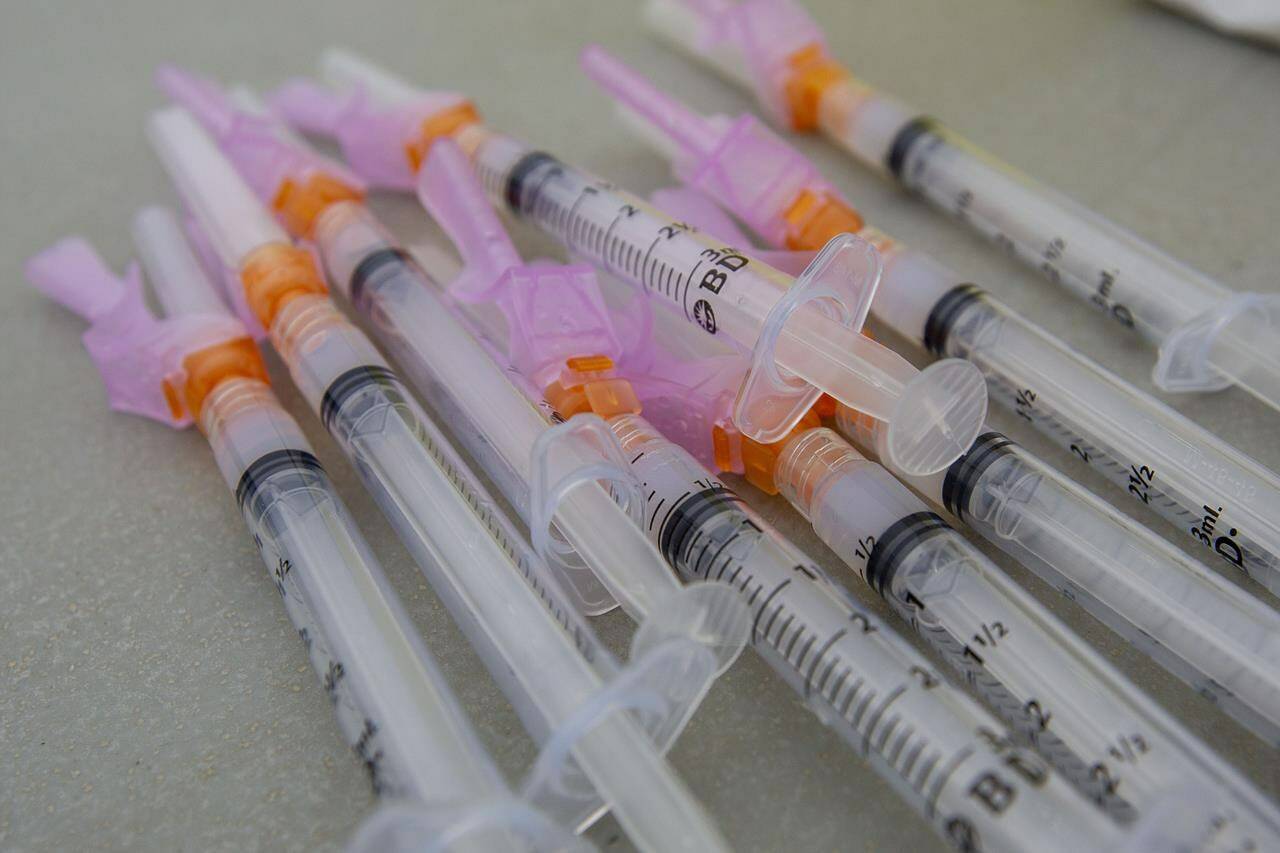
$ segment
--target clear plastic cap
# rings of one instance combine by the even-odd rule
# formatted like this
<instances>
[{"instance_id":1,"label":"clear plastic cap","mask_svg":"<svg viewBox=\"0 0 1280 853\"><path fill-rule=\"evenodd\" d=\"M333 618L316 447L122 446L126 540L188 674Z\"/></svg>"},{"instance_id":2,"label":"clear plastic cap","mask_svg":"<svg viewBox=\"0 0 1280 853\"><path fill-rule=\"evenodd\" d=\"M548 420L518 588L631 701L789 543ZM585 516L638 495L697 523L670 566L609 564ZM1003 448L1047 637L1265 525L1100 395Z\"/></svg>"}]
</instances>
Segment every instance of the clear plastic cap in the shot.
<instances>
[{"instance_id":1,"label":"clear plastic cap","mask_svg":"<svg viewBox=\"0 0 1280 853\"><path fill-rule=\"evenodd\" d=\"M195 314L226 315L230 313L192 249L176 216L170 209L156 204L142 209L134 217L132 231L135 247L166 315Z\"/></svg>"},{"instance_id":2,"label":"clear plastic cap","mask_svg":"<svg viewBox=\"0 0 1280 853\"><path fill-rule=\"evenodd\" d=\"M253 250L267 243L289 243L289 238L192 115L181 107L170 107L152 114L147 124L147 132L152 145L178 190L226 266L237 269Z\"/></svg>"}]
</instances>

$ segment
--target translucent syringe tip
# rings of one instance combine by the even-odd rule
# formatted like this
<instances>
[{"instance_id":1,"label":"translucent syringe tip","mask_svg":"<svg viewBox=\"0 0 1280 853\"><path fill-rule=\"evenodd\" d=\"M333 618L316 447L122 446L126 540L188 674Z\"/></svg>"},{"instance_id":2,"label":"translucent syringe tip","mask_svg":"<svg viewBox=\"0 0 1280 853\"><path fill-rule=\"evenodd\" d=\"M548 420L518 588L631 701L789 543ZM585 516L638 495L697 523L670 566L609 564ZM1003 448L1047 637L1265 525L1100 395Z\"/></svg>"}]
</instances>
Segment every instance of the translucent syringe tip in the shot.
<instances>
[{"instance_id":1,"label":"translucent syringe tip","mask_svg":"<svg viewBox=\"0 0 1280 853\"><path fill-rule=\"evenodd\" d=\"M711 155L725 134L706 119L691 110L676 99L666 95L642 76L597 45L589 45L580 54L580 64L585 74L609 94L625 109L634 113L667 135L679 145L687 156L697 159Z\"/></svg>"}]
</instances>

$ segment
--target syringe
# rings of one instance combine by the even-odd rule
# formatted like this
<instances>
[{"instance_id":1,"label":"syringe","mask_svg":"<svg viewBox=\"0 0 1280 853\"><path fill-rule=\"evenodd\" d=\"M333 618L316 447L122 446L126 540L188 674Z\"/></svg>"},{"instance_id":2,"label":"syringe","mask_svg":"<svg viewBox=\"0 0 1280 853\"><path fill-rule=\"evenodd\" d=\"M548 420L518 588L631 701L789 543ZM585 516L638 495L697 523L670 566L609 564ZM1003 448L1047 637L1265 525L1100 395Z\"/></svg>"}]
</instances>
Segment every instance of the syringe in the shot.
<instances>
[{"instance_id":1,"label":"syringe","mask_svg":"<svg viewBox=\"0 0 1280 853\"><path fill-rule=\"evenodd\" d=\"M914 590L904 581L895 604L998 712L1024 733L1061 772L1120 814L1136 807L1143 815L1158 807L1173 788L1202 772L1213 778L1213 794L1195 799L1202 821L1187 820L1184 839L1213 836L1217 845L1280 836L1280 818L1256 791L1009 580L958 535L940 522L928 532L931 544L893 556L917 566L928 583ZM823 539L857 569L895 521L926 511L923 505L877 465L863 462L859 476L833 472L805 510ZM648 359L659 375L632 379L644 405L706 457L722 458L719 440L693 434L692 425L715 425L724 419L726 398L717 389L735 384L732 376L685 389L687 378L708 375L701 362L719 363L733 358L727 354L681 364L662 357ZM751 454L745 472L749 481L797 500L803 489L799 484L832 460L837 448L852 456L857 455L828 430L811 431ZM1274 680L1275 667L1262 667L1251 649L1235 646L1230 661L1220 656L1210 662L1225 677L1234 676L1242 659L1264 685ZM658 312L653 327L667 342L696 336L675 318ZM1207 640L1193 626L1174 638L1182 646L1212 647L1224 632L1209 621ZM1200 572L1261 612L1263 625L1280 625L1280 618L1199 566ZM926 618L917 618L917 605L941 589L953 596ZM977 653L986 636L984 629L1002 636ZM1159 547L1181 559L1177 551L1156 540ZM1256 685L1247 685L1244 692L1259 695ZM629 353L623 362L646 361ZM878 586L893 601L891 586ZM605 278L622 292L627 286ZM1126 731L1133 737L1129 742L1117 733ZM1139 758L1161 753L1149 763ZM703 351L715 344L703 338Z\"/></svg>"},{"instance_id":2,"label":"syringe","mask_svg":"<svg viewBox=\"0 0 1280 853\"><path fill-rule=\"evenodd\" d=\"M1273 639L1280 630L1280 614L1139 524L1133 522L1021 448L1001 438L1004 475L987 477L961 460L946 472L953 484L942 501L945 478L915 478L914 484L1062 591L1269 743L1280 743L1280 646ZM655 312L653 331L666 345L700 343L689 355L699 361L676 367L657 359L648 370L669 370L673 381L659 376L633 380L648 414L706 465L743 473L751 483L769 492L776 489L773 476L778 444L735 459L724 451L713 427L723 418L724 388L734 386L737 374L723 355L715 355L707 339L690 335L679 322ZM704 196L685 191L662 191L665 200L707 231L736 244L746 245L745 235ZM852 424L855 414L839 406L843 424ZM622 293L627 287L606 277L603 281ZM857 415L858 422L871 426L873 420ZM968 508L958 512L952 497Z\"/></svg>"},{"instance_id":3,"label":"syringe","mask_svg":"<svg viewBox=\"0 0 1280 853\"><path fill-rule=\"evenodd\" d=\"M641 849L728 849L712 823L660 756L647 734L623 708L644 709L651 727L670 738L678 731L720 667L735 658L745 639L745 615L727 590L693 589L655 604L667 611L656 627L643 634L630 670L625 676L548 583L545 567L517 562L512 529L362 333L348 322L323 294L285 286L301 278L299 265L266 262L257 277L243 276L245 294L309 403L344 449L422 567L536 737L551 745L550 755L561 766L537 768L525 794L551 812L580 820L598 809L578 776L584 773ZM228 162L187 113L174 107L152 118L148 132L169 173L184 190L214 246L234 246L241 239L240 252L220 257L226 268L240 269L266 245L286 249L290 244ZM256 283L272 278L281 299L265 302ZM189 279L167 285L182 292L208 290L210 284ZM249 230L244 223L256 221L272 225ZM574 646L574 639L596 665L595 669ZM604 690L602 675L619 680ZM718 643L715 653L696 641ZM576 765L562 766L569 750ZM536 574L536 587L524 581Z\"/></svg>"},{"instance_id":4,"label":"syringe","mask_svg":"<svg viewBox=\"0 0 1280 853\"><path fill-rule=\"evenodd\" d=\"M619 416L610 423L656 508L645 529L684 578L722 578L741 590L753 609L755 647L824 721L842 735L952 842L963 849L1072 849L1107 844L1101 811L1080 812L1081 797L1069 795L1061 778L1015 747L1001 725L945 680L885 624L867 612L805 555L774 535L769 526L682 449L660 437L640 416ZM1017 803L1040 813L1039 824L1013 814ZM905 545L924 532L913 531L902 540Z\"/></svg>"},{"instance_id":5,"label":"syringe","mask_svg":"<svg viewBox=\"0 0 1280 853\"><path fill-rule=\"evenodd\" d=\"M961 512L942 498L943 479L917 478L916 485L1059 588L1124 637L1130 639L1259 736L1274 744L1280 739L1280 647L1271 640L1280 629L1280 615L1145 528L1131 522L1051 468L1001 437L1005 466L1016 466L1005 476L983 481L982 472L957 461L947 472L954 482L972 482L974 491L952 489L971 507ZM666 190L659 193L667 205L708 232L741 246L750 243L731 220L704 196L689 190ZM877 296L876 305L888 303L890 318L907 310L891 298L911 285L912 278L895 279L895 274L920 267L920 253L903 251L868 227L861 233L887 247L887 285ZM766 171L767 157L754 158L755 170ZM678 406L680 413L698 409L689 399ZM856 417L846 409L840 423L851 425ZM669 325L661 315L655 315L659 332ZM762 480L747 469L748 479L760 486ZM767 207L755 208L756 216L768 217ZM1013 482L1027 492L1010 492ZM1036 361L1034 352L1023 363ZM862 436L864 445L875 436Z\"/></svg>"},{"instance_id":6,"label":"syringe","mask_svg":"<svg viewBox=\"0 0 1280 853\"><path fill-rule=\"evenodd\" d=\"M645 18L661 37L755 93L767 113L779 125L802 131L819 129L865 164L892 177L1113 318L1160 349L1152 380L1166 391L1213 391L1236 383L1273 407L1280 407L1280 296L1232 292L1088 209L1016 172L911 108L856 79L828 53L821 30L793 0L649 0Z\"/></svg>"},{"instance_id":7,"label":"syringe","mask_svg":"<svg viewBox=\"0 0 1280 853\"><path fill-rule=\"evenodd\" d=\"M215 300L187 300L160 291L167 318L157 321L145 304L141 276L136 267L117 280L83 239L67 239L28 261L26 276L45 293L92 323L84 342L103 377L111 406L179 427L197 423L210 444L223 477L235 495L269 573L323 683L344 736L366 768L375 791L387 798L410 798L438 811L440 836L453 842L449 849L505 849L513 845L551 851L575 847L573 835L513 797L471 727L305 438L266 385L266 369L245 329ZM172 273L201 275L187 252L145 253L151 262ZM462 839L453 834L461 827L469 830Z\"/></svg>"},{"instance_id":8,"label":"syringe","mask_svg":"<svg viewBox=\"0 0 1280 853\"><path fill-rule=\"evenodd\" d=\"M998 432L985 433L966 456L945 473L929 478L906 478L918 490L1018 560L1270 744L1280 744L1280 614L1219 577L1079 487ZM841 431L871 453L877 445L875 425L847 409L838 409L836 421Z\"/></svg>"},{"instance_id":9,"label":"syringe","mask_svg":"<svg viewBox=\"0 0 1280 853\"><path fill-rule=\"evenodd\" d=\"M613 420L640 412L627 374L615 375L612 359L581 354L600 350L602 340L614 340L595 310L584 321L574 309L581 304L603 309L602 300L559 280L540 281L529 268L497 277L498 270L516 252L486 203L468 165L450 140L438 140L429 150L419 185L421 200L455 242L468 266L480 266L488 256L499 284L485 286L469 276L462 281L470 286L460 295L468 305L496 302L503 310L504 321L488 333L495 340L507 339L512 365L523 372L532 388L547 388L545 396L559 417L576 419L584 408ZM962 672L985 687L999 710L1007 712L1030 733L1034 725L1024 705L1064 708L1068 719L1058 727L1089 741L1085 760L1045 728L1046 716L1035 717L1035 735L1047 747L1044 751L1066 778L1104 804L1117 817L1128 822L1135 816L1134 805L1115 792L1122 780L1107 778L1106 748L1112 745L1114 731L1130 730L1150 751L1161 753L1136 774L1146 778L1125 787L1136 790L1142 806L1152 805L1169 786L1185 784L1189 763L1181 761L1176 747L1154 734L1144 741L1142 733L1152 731L1140 713L1123 714L1131 686L1121 680L1122 690L1111 690L1107 679L1116 675L1079 643L1065 654L1042 629L1031 625L1045 617L1061 634L1066 632L1026 596L1011 603L1003 600L1000 589L988 589L985 603L955 598L956 607L986 604L986 615L1007 616L1002 625L1019 621L1019 649L1039 649L1038 660L1028 661L1006 643L1003 650L1017 672L1010 691L991 670L975 679L977 667L962 657ZM544 341L554 342L554 351L579 354L568 363L586 358L601 363L594 370L556 370L558 381L548 384L547 358L530 357L546 347ZM799 481L815 474L807 444L797 452L790 449L801 439L784 440L789 459L774 466ZM940 573L965 576L965 560L981 557L970 549ZM1228 821L1222 811L1205 816L1203 825L1190 831L1195 839L1211 832L1210 823ZM670 366L672 375L658 377L666 382L679 383L686 365L655 357L650 360ZM922 504L878 466L868 462L903 496ZM1098 707L1089 707L1071 694L1088 690ZM831 444L844 444L831 430L821 430ZM618 399L630 400L633 405L619 412ZM707 419L727 422L727 410ZM659 503L648 522L652 525L663 507ZM1052 684L1040 685L1037 680L1041 671ZM982 581L966 576L972 586L983 586ZM678 323L678 319L664 313L661 320ZM1079 670L1097 677L1074 678ZM955 625L946 625L933 633L940 635ZM691 335L696 333L681 323L681 329ZM636 341L636 346L647 347L649 341ZM609 385L603 394L597 385ZM1015 614L1031 613L1020 620ZM1249 838L1248 828L1239 837Z\"/></svg>"},{"instance_id":10,"label":"syringe","mask_svg":"<svg viewBox=\"0 0 1280 853\"><path fill-rule=\"evenodd\" d=\"M279 223L297 238L310 237L321 214L343 201L360 203L363 184L339 164L317 155L308 144L275 119L251 91L239 88L226 95L218 85L174 66L162 66L156 73L156 83L170 97L190 110L263 203L271 206ZM553 567L577 610L595 616L616 607L616 601L590 570L574 569L559 560ZM524 486L517 485L518 478L508 476L494 479L513 506L527 505L528 494ZM262 326L247 306L243 287L234 281L229 296L247 326ZM358 218L372 221L371 214L362 208ZM642 559L646 548L630 555ZM211 264L222 267L222 261L214 257Z\"/></svg>"},{"instance_id":11,"label":"syringe","mask_svg":"<svg viewBox=\"0 0 1280 853\"><path fill-rule=\"evenodd\" d=\"M1169 794L1207 776L1207 793L1189 798L1178 830L1187 845L1203 841L1227 850L1257 839L1280 838L1280 818L1252 787L1024 593L881 468L864 461L852 475L854 452L829 430L809 430L783 443L772 454L756 453L747 473L751 482L762 482L755 465L766 456L774 460L765 478L798 503L804 493L818 534L865 577L865 562L879 540L885 543L875 564L901 565L907 577L897 585L872 585L901 612L986 701L1069 780L1104 804L1115 816L1129 818L1162 810ZM651 408L684 439L697 439L685 425L716 423L724 417L725 396L694 388L679 390L684 375L703 376L701 365L677 364L660 357L661 376L632 378L647 412ZM926 516L937 523L923 534L929 544L897 551L883 534L899 521ZM655 329L667 337L694 334L674 318L658 314ZM487 335L502 340L502 323L477 316ZM819 486L809 481L827 464L835 467ZM920 608L938 594L946 598L926 615ZM889 578L895 570L876 570L875 577ZM443 268L447 263L431 252L432 262ZM851 458L832 458L837 449Z\"/></svg>"},{"instance_id":12,"label":"syringe","mask_svg":"<svg viewBox=\"0 0 1280 853\"><path fill-rule=\"evenodd\" d=\"M909 621L988 703L1065 776L1119 815L1148 814L1172 791L1193 779L1203 779L1207 791L1194 799L1200 823L1187 814L1186 841L1208 838L1226 849L1280 839L1280 816L1265 798L1022 590L882 468L865 460L829 429L808 429L780 444L766 473L747 468L747 480L767 489L778 490L812 523L818 536ZM656 381L635 383L643 405L705 457L709 441L679 424L712 424L724 417L724 396L686 383L705 374L699 361L728 359L732 356L707 354L692 363L655 358ZM655 316L654 334L665 341L694 335L682 323L661 313ZM1210 622L1208 641L1191 626L1180 640L1208 648L1223 632ZM1237 673L1240 649L1235 649L1237 661L1213 660L1224 677ZM920 541L912 547L896 548L906 530L920 532ZM1280 615L1259 606L1272 620L1264 625L1280 629ZM1266 683L1280 667L1268 667L1260 681ZM1175 622L1162 635L1182 629ZM1245 650L1247 662L1260 663ZM739 357L737 372L747 369Z\"/></svg>"},{"instance_id":13,"label":"syringe","mask_svg":"<svg viewBox=\"0 0 1280 853\"><path fill-rule=\"evenodd\" d=\"M734 424L744 435L767 444L789 432L823 392L891 424L890 451L902 467L925 474L945 468L978 433L987 403L978 372L959 361L942 362L921 373L892 351L858 334L878 276L878 264L858 246L835 244L796 279L736 251L710 241L606 183L597 181L509 138L484 130L472 112L468 121L436 134L454 136L469 153L492 196L548 231L573 251L658 296L661 302L710 334L726 338L753 355L754 368L735 401ZM379 139L386 150L422 143L418 124L428 125L447 114L425 112L416 124L403 116L429 97L361 59L331 51L323 61L327 76L353 91L344 97L301 82L286 87L272 99L276 107L307 130L339 135L357 172L376 179L377 172L360 167L371 139Z\"/></svg>"},{"instance_id":14,"label":"syringe","mask_svg":"<svg viewBox=\"0 0 1280 853\"><path fill-rule=\"evenodd\" d=\"M1061 444L1076 460L1092 465L1136 501L1174 523L1198 544L1275 591L1280 591L1280 477L1023 318L924 253L908 248L863 221L802 155L750 118L701 117L598 48L583 52L583 69L617 99L627 122L671 160L676 175L706 193L775 248L817 249L841 230L851 228L879 247L886 268L871 311L897 332L938 354L967 358L984 372L992 396ZM735 245L750 245L736 235L702 220L687 194L666 191L654 196L674 214ZM799 241L782 230L786 210L803 197L817 198L829 213L817 219ZM742 192L745 187L768 187L771 192Z\"/></svg>"},{"instance_id":15,"label":"syringe","mask_svg":"<svg viewBox=\"0 0 1280 853\"><path fill-rule=\"evenodd\" d=\"M830 630L835 643L822 653L824 661L848 663L835 696L844 706L845 720L823 713L861 753L887 757L875 765L950 837L963 844L980 835L988 848L1026 847L1026 837L1040 839L1041 819L1083 836L1082 843L1106 843L1115 830L1079 796L1035 759L1009 746L1000 725L948 685L919 656L833 585L817 580L816 568L784 551L776 568L785 587L792 584L805 590L789 593L808 602L805 615L815 633ZM353 225L338 209L323 220L316 232L335 283L349 281L354 301L416 378L420 388L483 453L480 459L500 466L503 448L531 445L547 425L525 415L537 411L445 307L425 274L384 238L377 243L365 226ZM782 595L776 586L734 585L755 616L758 642L761 613ZM809 658L788 660L776 654L770 661L804 694ZM649 506L653 517L662 519L672 500L653 497ZM433 152L427 160L427 179L441 162ZM1059 826L1050 814L1074 815ZM833 634L839 630L857 633L845 641ZM777 649L786 649L793 635L780 639ZM650 540L661 545L651 524ZM1045 843L1059 843L1051 833Z\"/></svg>"},{"instance_id":16,"label":"syringe","mask_svg":"<svg viewBox=\"0 0 1280 853\"><path fill-rule=\"evenodd\" d=\"M650 600L679 588L655 550L633 526L626 513L597 488L584 487L571 491L554 511L555 526L573 541L577 549L565 547L561 538L545 538L542 542L556 551L552 567L559 569L578 608L587 613L603 613L616 603L595 576L620 591L633 613L649 612ZM255 191L263 201L276 198L287 181L301 185L318 159L299 139L282 140L280 131L271 130L269 116L247 114L225 100L214 85L170 68L161 72L159 83L171 96L197 107L201 120L217 134L221 145L238 163L242 163ZM314 221L293 222L283 217L281 222L313 236L325 258L329 274L343 289L350 287L354 277L412 275L412 269L400 267L407 260L365 206L354 203L313 205ZM477 444L474 436L461 436L476 458L500 458L504 461L487 472L510 502L534 528L536 497L530 494L533 442L546 425L537 412L526 407L508 413L511 432L496 431L490 435L495 446ZM236 127L251 124L254 130L247 143ZM493 270L487 260L476 272L496 276L503 270ZM465 374L469 367L464 360L455 367ZM285 166L263 170L258 164L265 163ZM368 267L356 266L367 259Z\"/></svg>"},{"instance_id":17,"label":"syringe","mask_svg":"<svg viewBox=\"0 0 1280 853\"><path fill-rule=\"evenodd\" d=\"M830 429L814 429L790 440L781 454L775 476L783 495L813 524L816 533L931 644L1001 716L1005 717L1061 772L1117 815L1145 814L1184 785L1197 788L1194 804L1183 817L1188 847L1223 849L1265 849L1280 842L1280 812L1230 765L1204 745L1012 581L883 468L865 459Z\"/></svg>"},{"instance_id":18,"label":"syringe","mask_svg":"<svg viewBox=\"0 0 1280 853\"><path fill-rule=\"evenodd\" d=\"M1007 716L1071 779L1105 803L1118 815L1159 813L1170 794L1201 775L1208 775L1212 793L1194 796L1184 809L1181 842L1231 848L1280 837L1280 819L1270 804L1238 774L1181 727L1029 597L1015 587L960 536L941 524L929 530L930 546L892 553L930 579L913 592L901 587L898 603L995 707ZM893 520L926 512L922 503L878 466L863 462L863 467L879 473L870 484L865 476L830 475L808 508L821 510L820 535L852 561L848 549L865 548L880 531L875 525L899 508ZM857 455L829 430L821 430L827 449L815 451L810 432L786 442L776 466L795 484L806 481L831 459L830 449L839 447L852 457ZM684 435L683 423L722 423L726 412L696 413L699 397L676 395L668 422ZM681 381L687 365L673 364L669 358L650 356L648 360L669 371L636 389L657 388L664 394ZM915 605L947 588L953 595L927 618L916 619ZM976 653L984 625L990 633L1004 631L999 649L986 650L986 662ZM659 312L655 322L690 337L698 336L672 316ZM441 142L429 153L428 170L437 165L449 143ZM500 341L504 332L485 318L476 318L489 335ZM429 174L422 186L440 192ZM555 325L542 325L541 334L554 335ZM623 363L647 360L629 352ZM424 197L433 213L442 206ZM453 234L457 227L446 219L445 230ZM726 399L715 395L710 408Z\"/></svg>"},{"instance_id":19,"label":"syringe","mask_svg":"<svg viewBox=\"0 0 1280 853\"><path fill-rule=\"evenodd\" d=\"M862 461L854 473L856 452L829 430L810 430L781 443L769 478L813 521L820 537L867 579L867 559L879 566L869 578L1001 714L1006 716L1070 780L1124 819L1154 809L1168 793L1204 773L1212 777L1212 793L1196 798L1200 823L1188 819L1185 840L1190 844L1212 837L1214 845L1238 846L1280 836L1280 819L1249 785L1002 574L877 464ZM451 142L439 141L430 151L420 185L422 199L448 232L464 245L463 257L468 260L505 240L500 225L483 217L482 202L460 179L448 184L436 173L448 170ZM705 372L667 358L652 357L660 382L635 385L643 400L647 387L665 394L687 376ZM926 515L928 544L900 551L881 534L902 527L909 531ZM672 422L723 423L728 412L695 413L695 397L689 395ZM530 322L512 322L509 309L506 323L488 324L486 333L497 340L525 338ZM570 318L536 325L543 338L570 337L579 320ZM472 211L473 233L486 233L486 240L468 239L457 211ZM690 336L697 334L664 311L654 321ZM540 317L563 317L549 296L539 296ZM599 337L595 317L580 339L588 346ZM515 363L531 347L509 343ZM888 581L900 565L905 577L895 588ZM925 615L926 606L936 595L946 598ZM706 402L714 409L725 401L722 395ZM467 304L487 301L472 292ZM871 543L886 541L879 551Z\"/></svg>"}]
</instances>

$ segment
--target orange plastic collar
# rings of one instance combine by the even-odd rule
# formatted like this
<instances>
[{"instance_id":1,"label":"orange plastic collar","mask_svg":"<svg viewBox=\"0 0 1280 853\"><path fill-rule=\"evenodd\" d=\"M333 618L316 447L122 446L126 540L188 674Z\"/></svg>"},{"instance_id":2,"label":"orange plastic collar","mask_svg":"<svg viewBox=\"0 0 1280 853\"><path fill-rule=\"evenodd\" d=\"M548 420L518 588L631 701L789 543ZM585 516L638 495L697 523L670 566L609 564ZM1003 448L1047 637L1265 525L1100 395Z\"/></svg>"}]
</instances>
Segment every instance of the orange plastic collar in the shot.
<instances>
[{"instance_id":1,"label":"orange plastic collar","mask_svg":"<svg viewBox=\"0 0 1280 853\"><path fill-rule=\"evenodd\" d=\"M173 417L178 420L185 414L198 421L204 400L219 383L232 378L248 378L268 382L268 374L258 349L252 338L244 337L222 342L189 354L182 361L184 380L179 386L166 379L163 390Z\"/></svg>"},{"instance_id":2,"label":"orange plastic collar","mask_svg":"<svg viewBox=\"0 0 1280 853\"><path fill-rule=\"evenodd\" d=\"M838 404L837 400L824 392L815 403L811 411L824 421L835 417L837 410Z\"/></svg>"},{"instance_id":3,"label":"orange plastic collar","mask_svg":"<svg viewBox=\"0 0 1280 853\"><path fill-rule=\"evenodd\" d=\"M592 412L606 419L620 414L640 414L642 406L628 380L616 376L612 360L603 354L570 358L566 362L566 368L558 379L547 386L543 394L556 412L566 419L583 412Z\"/></svg>"},{"instance_id":4,"label":"orange plastic collar","mask_svg":"<svg viewBox=\"0 0 1280 853\"><path fill-rule=\"evenodd\" d=\"M297 237L309 239L316 220L325 209L332 204L343 201L362 201L365 194L336 178L323 172L316 172L301 184L287 177L280 185L272 201L272 207L282 218L289 233Z\"/></svg>"},{"instance_id":5,"label":"orange plastic collar","mask_svg":"<svg viewBox=\"0 0 1280 853\"><path fill-rule=\"evenodd\" d=\"M806 189L800 193L783 216L787 223L786 244L787 248L794 251L818 251L833 237L841 233L856 233L863 229L864 222L858 212L834 197L826 193L816 193Z\"/></svg>"},{"instance_id":6,"label":"orange plastic collar","mask_svg":"<svg viewBox=\"0 0 1280 853\"><path fill-rule=\"evenodd\" d=\"M426 118L420 126L416 138L405 145L405 152L412 170L416 173L420 168L432 144L441 137L455 135L464 128L480 123L480 117L474 105L468 101L464 101Z\"/></svg>"},{"instance_id":7,"label":"orange plastic collar","mask_svg":"<svg viewBox=\"0 0 1280 853\"><path fill-rule=\"evenodd\" d=\"M269 329L274 318L282 306L292 298L308 293L327 294L327 288L310 253L299 247L281 243L265 244L253 251L243 265L240 276L248 305L264 326Z\"/></svg>"},{"instance_id":8,"label":"orange plastic collar","mask_svg":"<svg viewBox=\"0 0 1280 853\"><path fill-rule=\"evenodd\" d=\"M791 128L797 131L812 131L818 127L819 109L822 97L827 89L848 79L849 72L828 56L820 44L815 43L802 48L791 55L788 60L791 72L784 84L785 97L790 108Z\"/></svg>"},{"instance_id":9,"label":"orange plastic collar","mask_svg":"<svg viewBox=\"0 0 1280 853\"><path fill-rule=\"evenodd\" d=\"M748 482L767 494L777 494L779 490L774 478L778 459L789 441L798 434L821 427L821 420L815 406L803 416L793 429L777 442L763 444L743 436L734 429L718 424L713 427L713 448L717 467L723 471L734 471L737 467L734 456L740 456L741 473Z\"/></svg>"}]
</instances>

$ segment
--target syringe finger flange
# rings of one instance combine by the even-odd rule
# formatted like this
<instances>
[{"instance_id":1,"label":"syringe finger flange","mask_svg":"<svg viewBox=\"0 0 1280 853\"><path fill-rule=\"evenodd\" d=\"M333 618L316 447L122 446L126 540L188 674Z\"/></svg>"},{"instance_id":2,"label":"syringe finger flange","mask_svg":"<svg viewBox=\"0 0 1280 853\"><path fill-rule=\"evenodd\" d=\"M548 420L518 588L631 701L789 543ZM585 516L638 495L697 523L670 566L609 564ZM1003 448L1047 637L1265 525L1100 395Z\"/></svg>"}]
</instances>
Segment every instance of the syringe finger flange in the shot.
<instances>
[{"instance_id":1,"label":"syringe finger flange","mask_svg":"<svg viewBox=\"0 0 1280 853\"><path fill-rule=\"evenodd\" d=\"M773 443L786 435L823 393L822 389L791 374L778 364L776 352L779 337L793 315L807 306L854 332L861 332L882 273L882 264L874 246L847 233L833 238L775 304L765 319L752 351L751 364L734 404L733 415L735 426L746 436L761 443Z\"/></svg>"},{"instance_id":2,"label":"syringe finger flange","mask_svg":"<svg viewBox=\"0 0 1280 853\"><path fill-rule=\"evenodd\" d=\"M603 420L595 415L581 414L539 436L532 449L530 525L531 538L536 552L554 566L563 564L567 543L555 528L556 509L574 489L593 482L599 483L637 524L642 520L645 502L640 484L630 471L614 437Z\"/></svg>"}]
</instances>

